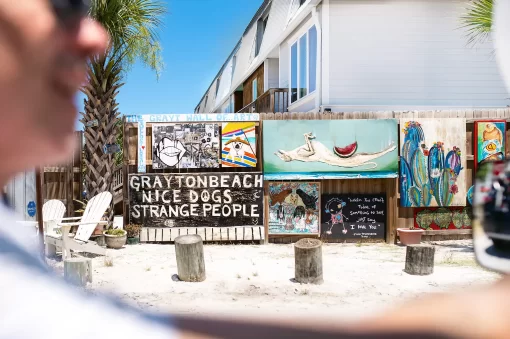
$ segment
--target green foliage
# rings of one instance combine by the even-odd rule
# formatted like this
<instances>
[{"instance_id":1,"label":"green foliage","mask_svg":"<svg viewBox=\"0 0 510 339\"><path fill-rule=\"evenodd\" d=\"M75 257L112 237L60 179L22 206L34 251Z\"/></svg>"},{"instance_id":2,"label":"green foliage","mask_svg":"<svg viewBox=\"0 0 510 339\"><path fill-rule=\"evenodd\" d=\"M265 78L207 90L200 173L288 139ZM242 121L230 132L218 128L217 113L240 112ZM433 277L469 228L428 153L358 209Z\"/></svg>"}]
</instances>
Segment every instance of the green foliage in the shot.
<instances>
[{"instance_id":1,"label":"green foliage","mask_svg":"<svg viewBox=\"0 0 510 339\"><path fill-rule=\"evenodd\" d=\"M109 229L105 232L107 235L118 236L123 236L125 235L125 231L120 229Z\"/></svg>"},{"instance_id":2,"label":"green foliage","mask_svg":"<svg viewBox=\"0 0 510 339\"><path fill-rule=\"evenodd\" d=\"M140 61L156 72L156 76L159 77L164 66L162 61L161 52L161 48L157 31L162 25L161 17L165 14L166 10L164 4L157 0L93 0L90 14L97 21L103 25L110 37L110 42L107 55L107 59L112 59L114 62L113 66L122 68L125 73L136 61Z\"/></svg>"},{"instance_id":3,"label":"green foliage","mask_svg":"<svg viewBox=\"0 0 510 339\"><path fill-rule=\"evenodd\" d=\"M118 119L115 125L116 133L116 142L119 146L120 147L120 151L114 155L114 161L116 166L121 166L123 162L123 124L121 119Z\"/></svg>"},{"instance_id":4,"label":"green foliage","mask_svg":"<svg viewBox=\"0 0 510 339\"><path fill-rule=\"evenodd\" d=\"M482 42L488 39L489 36L492 29L492 17L494 0L472 0L468 6L466 14L461 17L462 27L467 29L469 38L469 43L473 43Z\"/></svg>"},{"instance_id":5,"label":"green foliage","mask_svg":"<svg viewBox=\"0 0 510 339\"><path fill-rule=\"evenodd\" d=\"M139 236L140 231L142 227L141 225L131 224L129 224L125 226L125 229L129 238L134 238Z\"/></svg>"}]
</instances>

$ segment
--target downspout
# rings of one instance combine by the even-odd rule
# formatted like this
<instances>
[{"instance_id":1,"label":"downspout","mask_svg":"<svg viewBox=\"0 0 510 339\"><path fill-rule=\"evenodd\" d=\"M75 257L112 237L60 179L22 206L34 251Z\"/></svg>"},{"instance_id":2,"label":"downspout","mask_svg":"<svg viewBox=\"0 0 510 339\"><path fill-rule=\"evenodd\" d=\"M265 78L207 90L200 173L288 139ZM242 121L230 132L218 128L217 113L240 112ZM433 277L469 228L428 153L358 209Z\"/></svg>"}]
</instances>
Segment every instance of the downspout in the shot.
<instances>
[{"instance_id":1,"label":"downspout","mask_svg":"<svg viewBox=\"0 0 510 339\"><path fill-rule=\"evenodd\" d=\"M312 10L312 17L317 30L317 61L316 84L316 91L315 106L318 112L320 112L322 104L322 28L317 9L317 5L315 5Z\"/></svg>"}]
</instances>

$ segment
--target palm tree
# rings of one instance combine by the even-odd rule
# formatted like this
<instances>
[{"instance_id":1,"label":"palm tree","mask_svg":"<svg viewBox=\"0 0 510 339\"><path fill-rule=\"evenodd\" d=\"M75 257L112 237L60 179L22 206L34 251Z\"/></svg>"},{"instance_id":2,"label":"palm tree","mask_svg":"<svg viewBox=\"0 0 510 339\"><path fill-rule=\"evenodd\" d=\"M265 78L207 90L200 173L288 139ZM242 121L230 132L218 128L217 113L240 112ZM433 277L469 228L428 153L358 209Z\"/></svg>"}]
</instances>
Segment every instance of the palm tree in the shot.
<instances>
[{"instance_id":1,"label":"palm tree","mask_svg":"<svg viewBox=\"0 0 510 339\"><path fill-rule=\"evenodd\" d=\"M492 23L493 5L495 0L472 0L467 9L467 13L461 18L463 25L462 27L467 29L469 38L469 43L483 42L489 38L492 27Z\"/></svg>"},{"instance_id":2,"label":"palm tree","mask_svg":"<svg viewBox=\"0 0 510 339\"><path fill-rule=\"evenodd\" d=\"M158 79L163 66L157 29L161 27L162 23L161 18L165 12L165 6L157 0L92 0L91 17L103 25L109 34L110 38L108 47L104 55L93 58L89 63L88 76L88 82L81 90L86 96L81 121L85 127L85 154L84 161L87 168L85 176L86 187L89 198L101 192L112 190L113 171L115 166L115 154L103 154L103 145L117 142L118 123L120 114L116 97L127 72L137 60L154 70ZM98 126L93 126L96 119Z\"/></svg>"}]
</instances>

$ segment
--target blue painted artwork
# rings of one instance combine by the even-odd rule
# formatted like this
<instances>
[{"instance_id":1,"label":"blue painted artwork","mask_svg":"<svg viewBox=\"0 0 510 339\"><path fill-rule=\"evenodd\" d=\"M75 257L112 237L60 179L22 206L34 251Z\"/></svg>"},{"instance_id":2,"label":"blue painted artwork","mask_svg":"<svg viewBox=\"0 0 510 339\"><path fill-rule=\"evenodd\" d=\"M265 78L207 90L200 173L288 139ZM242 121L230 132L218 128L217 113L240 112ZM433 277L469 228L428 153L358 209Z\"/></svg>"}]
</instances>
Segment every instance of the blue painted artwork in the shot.
<instances>
[{"instance_id":1,"label":"blue painted artwork","mask_svg":"<svg viewBox=\"0 0 510 339\"><path fill-rule=\"evenodd\" d=\"M401 143L400 170L400 199L402 207L457 206L464 206L466 202L465 167L465 144L466 136L464 119L420 119L420 121L412 121L404 120L400 123L402 128Z\"/></svg>"},{"instance_id":2,"label":"blue painted artwork","mask_svg":"<svg viewBox=\"0 0 510 339\"><path fill-rule=\"evenodd\" d=\"M36 205L34 201L30 201L27 206L27 213L29 216L30 217L34 217L36 214Z\"/></svg>"},{"instance_id":3,"label":"blue painted artwork","mask_svg":"<svg viewBox=\"0 0 510 339\"><path fill-rule=\"evenodd\" d=\"M398 123L396 119L382 119L378 120L263 120L263 138L264 180L270 180L348 178L396 178L398 174Z\"/></svg>"}]
</instances>

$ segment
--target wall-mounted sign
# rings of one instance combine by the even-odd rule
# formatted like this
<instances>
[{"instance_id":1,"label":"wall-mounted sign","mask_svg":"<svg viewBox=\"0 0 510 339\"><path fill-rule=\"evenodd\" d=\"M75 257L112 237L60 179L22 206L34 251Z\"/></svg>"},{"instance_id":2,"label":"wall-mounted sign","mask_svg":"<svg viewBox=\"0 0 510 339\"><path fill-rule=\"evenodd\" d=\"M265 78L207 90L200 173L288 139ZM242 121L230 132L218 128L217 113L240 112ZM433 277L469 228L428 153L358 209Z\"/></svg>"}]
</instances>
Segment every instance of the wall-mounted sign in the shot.
<instances>
[{"instance_id":1,"label":"wall-mounted sign","mask_svg":"<svg viewBox=\"0 0 510 339\"><path fill-rule=\"evenodd\" d=\"M27 205L27 213L29 216L30 217L34 217L36 214L36 205L34 201L30 201Z\"/></svg>"},{"instance_id":2,"label":"wall-mounted sign","mask_svg":"<svg viewBox=\"0 0 510 339\"><path fill-rule=\"evenodd\" d=\"M321 237L325 238L346 239L385 239L386 211L386 196L383 194L326 194L321 197L322 202L321 221Z\"/></svg>"},{"instance_id":3,"label":"wall-mounted sign","mask_svg":"<svg viewBox=\"0 0 510 339\"><path fill-rule=\"evenodd\" d=\"M181 114L145 115L138 115L126 116L126 122L131 123L138 123L138 173L146 173L146 124L149 123L189 122L187 123L200 122L258 122L260 118L258 113L219 113L217 114Z\"/></svg>"},{"instance_id":4,"label":"wall-mounted sign","mask_svg":"<svg viewBox=\"0 0 510 339\"><path fill-rule=\"evenodd\" d=\"M184 227L217 226L252 226L263 225L263 178L261 173L198 173L194 174L129 174L129 197L130 201L129 212L130 223L141 224L145 227Z\"/></svg>"}]
</instances>

